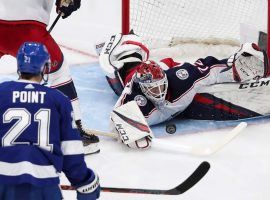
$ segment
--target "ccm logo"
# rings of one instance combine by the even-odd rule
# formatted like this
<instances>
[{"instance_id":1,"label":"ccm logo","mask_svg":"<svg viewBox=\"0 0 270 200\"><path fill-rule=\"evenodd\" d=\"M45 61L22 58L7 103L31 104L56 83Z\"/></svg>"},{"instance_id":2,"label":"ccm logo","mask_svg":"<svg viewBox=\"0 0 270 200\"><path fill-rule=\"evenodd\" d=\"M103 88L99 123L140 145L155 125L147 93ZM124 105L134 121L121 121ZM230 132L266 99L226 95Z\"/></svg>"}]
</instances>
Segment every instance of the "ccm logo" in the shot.
<instances>
[{"instance_id":1,"label":"ccm logo","mask_svg":"<svg viewBox=\"0 0 270 200\"><path fill-rule=\"evenodd\" d=\"M121 137L124 142L129 140L129 136L128 138L127 134L122 126L122 124L116 124L116 128Z\"/></svg>"},{"instance_id":2,"label":"ccm logo","mask_svg":"<svg viewBox=\"0 0 270 200\"><path fill-rule=\"evenodd\" d=\"M239 89L253 88L257 87L268 86L270 81L270 80L266 80L268 81L263 81L248 83L241 83L239 87Z\"/></svg>"},{"instance_id":3,"label":"ccm logo","mask_svg":"<svg viewBox=\"0 0 270 200\"><path fill-rule=\"evenodd\" d=\"M108 52L112 49L111 48L116 36L114 34L112 37L111 35L110 41L107 46L105 50L104 54L108 54L111 52Z\"/></svg>"}]
</instances>

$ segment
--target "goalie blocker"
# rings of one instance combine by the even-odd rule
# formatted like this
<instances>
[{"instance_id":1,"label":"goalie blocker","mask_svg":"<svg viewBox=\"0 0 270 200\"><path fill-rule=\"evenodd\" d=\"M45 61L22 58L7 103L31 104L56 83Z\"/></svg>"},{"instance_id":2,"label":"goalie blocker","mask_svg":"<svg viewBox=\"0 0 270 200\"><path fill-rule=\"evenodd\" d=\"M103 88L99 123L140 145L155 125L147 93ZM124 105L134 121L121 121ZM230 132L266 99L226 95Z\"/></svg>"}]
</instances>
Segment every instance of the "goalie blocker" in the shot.
<instances>
[{"instance_id":1,"label":"goalie blocker","mask_svg":"<svg viewBox=\"0 0 270 200\"><path fill-rule=\"evenodd\" d=\"M118 133L119 137L124 144L131 148L146 149L150 147L152 142L153 134L145 119L140 110L136 102L132 101L114 109L111 114L111 119L113 130L111 131Z\"/></svg>"}]
</instances>

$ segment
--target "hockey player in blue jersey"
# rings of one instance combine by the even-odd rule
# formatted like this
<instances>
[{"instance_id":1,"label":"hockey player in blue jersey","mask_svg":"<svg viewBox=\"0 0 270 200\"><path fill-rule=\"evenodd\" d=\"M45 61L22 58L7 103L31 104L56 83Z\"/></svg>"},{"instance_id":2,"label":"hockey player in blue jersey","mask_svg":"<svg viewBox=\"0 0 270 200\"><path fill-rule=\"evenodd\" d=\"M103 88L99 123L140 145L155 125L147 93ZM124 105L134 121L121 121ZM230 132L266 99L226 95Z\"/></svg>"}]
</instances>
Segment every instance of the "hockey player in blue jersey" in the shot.
<instances>
[{"instance_id":1,"label":"hockey player in blue jersey","mask_svg":"<svg viewBox=\"0 0 270 200\"><path fill-rule=\"evenodd\" d=\"M45 71L49 67L50 57L45 46L38 43L27 42L22 45L18 51L17 58L19 80L0 83L0 136L1 140L0 153L0 200L58 200L62 199L61 192L59 188L59 173L64 172L69 181L77 190L77 198L80 200L93 200L98 198L100 193L99 179L96 173L87 167L84 160L83 145L74 121L72 108L69 99L57 90L46 87L40 84L41 81L48 81L44 76Z\"/></svg>"},{"instance_id":2,"label":"hockey player in blue jersey","mask_svg":"<svg viewBox=\"0 0 270 200\"><path fill-rule=\"evenodd\" d=\"M88 134L87 131L83 125L82 115L80 107L80 104L75 85L71 76L67 60L60 47L53 38L50 33L46 28L49 23L50 15L55 2L57 14L61 14L62 18L66 18L79 9L81 5L81 0L10 0L8 1L0 1L0 60L2 55L10 55L15 57L21 44L27 41L39 42L45 45L49 52L52 64L48 72L50 75L50 87L57 89L66 95L70 99L74 113L75 122L81 135L83 138L84 149L86 154L96 153L100 151L99 146L99 138L93 134Z\"/></svg>"},{"instance_id":3,"label":"hockey player in blue jersey","mask_svg":"<svg viewBox=\"0 0 270 200\"><path fill-rule=\"evenodd\" d=\"M118 34L112 36L105 44L102 50L99 58L100 64L112 89L120 96L111 115L112 127L115 127L121 138L124 143L131 147L138 148L148 148L151 144L151 136L148 125L153 125L178 117L193 119L233 120L264 115L255 109L241 105L237 105L237 102L230 102L211 94L200 92L208 86L221 83L244 82L255 79L266 77L269 71L268 66L268 59L266 53L259 49L257 45L253 43L242 44L241 48L230 57L220 60L211 56L199 59L194 63L177 63L171 58L166 58L159 61L149 61L149 49L143 44L141 38L133 34L125 35ZM142 119L141 123L137 124L137 129L133 129L136 119L128 120L132 113L133 107L127 108L127 103L132 101L136 102L146 122ZM127 134L129 130L133 130L136 136L132 135L122 137L124 133ZM139 116L139 113L132 114ZM141 136L137 133L141 131ZM137 112L135 108L133 112Z\"/></svg>"}]
</instances>

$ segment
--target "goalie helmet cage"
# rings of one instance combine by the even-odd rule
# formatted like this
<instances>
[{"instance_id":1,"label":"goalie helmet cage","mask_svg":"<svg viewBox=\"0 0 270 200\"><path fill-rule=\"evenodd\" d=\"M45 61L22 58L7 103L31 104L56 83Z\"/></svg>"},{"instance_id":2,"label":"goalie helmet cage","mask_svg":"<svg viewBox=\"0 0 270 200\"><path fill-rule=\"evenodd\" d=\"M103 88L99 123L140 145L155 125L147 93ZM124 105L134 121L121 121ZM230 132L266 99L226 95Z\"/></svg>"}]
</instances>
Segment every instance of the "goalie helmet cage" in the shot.
<instances>
[{"instance_id":1,"label":"goalie helmet cage","mask_svg":"<svg viewBox=\"0 0 270 200\"><path fill-rule=\"evenodd\" d=\"M185 43L225 44L236 46L240 45L240 24L245 25L252 28L252 30L267 32L269 28L269 0L196 0L122 0L122 33L127 34L132 28L136 34L140 35L151 49L155 48L168 47L178 44ZM267 45L268 55L270 55L269 45ZM269 33L266 40L269 41Z\"/></svg>"}]
</instances>

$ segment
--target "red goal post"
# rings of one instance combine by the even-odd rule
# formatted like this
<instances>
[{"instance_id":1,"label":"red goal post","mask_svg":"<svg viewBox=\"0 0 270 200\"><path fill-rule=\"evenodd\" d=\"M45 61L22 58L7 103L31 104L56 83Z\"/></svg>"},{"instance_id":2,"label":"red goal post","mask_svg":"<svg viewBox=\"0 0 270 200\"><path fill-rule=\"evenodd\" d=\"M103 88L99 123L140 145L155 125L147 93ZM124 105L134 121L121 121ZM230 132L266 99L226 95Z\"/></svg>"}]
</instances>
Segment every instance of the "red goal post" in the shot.
<instances>
[{"instance_id":1,"label":"red goal post","mask_svg":"<svg viewBox=\"0 0 270 200\"><path fill-rule=\"evenodd\" d=\"M246 24L253 29L254 28L259 31L267 32L269 28L270 15L268 11L270 7L268 2L269 0L197 0L122 0L122 33L127 34L132 29L136 33L144 38L148 43L161 41L159 45L149 44L153 48L158 48L164 46L171 46L177 44L190 42L199 43L230 44L235 45L240 43L239 38L240 32L238 26L242 26ZM248 35L250 31L244 29L244 34ZM268 55L270 55L270 49L267 45ZM267 41L270 41L270 37L268 33L267 37ZM239 35L236 35L237 31Z\"/></svg>"}]
</instances>

